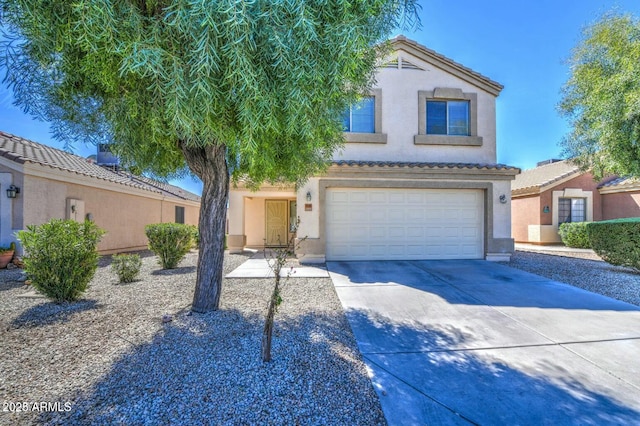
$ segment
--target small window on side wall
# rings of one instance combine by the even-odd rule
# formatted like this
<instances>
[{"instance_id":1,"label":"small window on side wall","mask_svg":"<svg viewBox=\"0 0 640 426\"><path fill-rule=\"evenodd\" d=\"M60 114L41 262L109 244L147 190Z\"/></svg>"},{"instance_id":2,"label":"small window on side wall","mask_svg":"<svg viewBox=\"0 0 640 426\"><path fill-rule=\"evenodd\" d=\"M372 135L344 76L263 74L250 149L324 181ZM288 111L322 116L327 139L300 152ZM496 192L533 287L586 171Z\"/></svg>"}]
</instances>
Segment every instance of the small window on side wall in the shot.
<instances>
[{"instance_id":1,"label":"small window on side wall","mask_svg":"<svg viewBox=\"0 0 640 426\"><path fill-rule=\"evenodd\" d=\"M185 208L181 206L176 206L175 209L175 223L185 224Z\"/></svg>"}]
</instances>

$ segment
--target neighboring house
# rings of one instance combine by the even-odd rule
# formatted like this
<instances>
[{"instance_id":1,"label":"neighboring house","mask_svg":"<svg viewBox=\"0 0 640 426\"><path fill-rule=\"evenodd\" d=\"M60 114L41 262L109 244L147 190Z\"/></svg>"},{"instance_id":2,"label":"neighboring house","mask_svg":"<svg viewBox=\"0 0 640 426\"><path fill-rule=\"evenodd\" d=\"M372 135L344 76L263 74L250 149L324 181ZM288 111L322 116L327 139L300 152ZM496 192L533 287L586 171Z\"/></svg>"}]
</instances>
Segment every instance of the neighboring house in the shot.
<instances>
[{"instance_id":1,"label":"neighboring house","mask_svg":"<svg viewBox=\"0 0 640 426\"><path fill-rule=\"evenodd\" d=\"M630 179L610 177L598 183L591 173L581 171L578 166L567 160L549 160L540 163L535 168L524 171L512 182L512 228L515 241L539 244L562 243L557 229L561 223L605 220L609 219L640 216L640 182Z\"/></svg>"},{"instance_id":2,"label":"neighboring house","mask_svg":"<svg viewBox=\"0 0 640 426\"><path fill-rule=\"evenodd\" d=\"M107 232L97 247L102 254L147 248L147 239L144 232L145 225L162 222L177 222L198 225L200 197L175 186L120 171L113 167L104 167L84 158L0 131L0 245L7 245L12 241L16 241L15 231L25 229L27 225L39 225L53 218L70 219L81 221L88 217ZM9 198L6 189L20 189L14 198Z\"/></svg>"},{"instance_id":3,"label":"neighboring house","mask_svg":"<svg viewBox=\"0 0 640 426\"><path fill-rule=\"evenodd\" d=\"M326 260L417 259L508 259L513 251L510 224L510 182L520 170L496 163L496 98L502 89L501 85L403 36L390 40L393 50L378 69L376 86L360 103L344 113L346 146L334 155L333 162L324 176L313 177L299 188L264 185L257 193L240 185L231 189L228 216L228 246L231 251L282 245L292 236L297 218L301 220L296 234L302 240L296 253L302 262L322 262Z\"/></svg>"}]
</instances>

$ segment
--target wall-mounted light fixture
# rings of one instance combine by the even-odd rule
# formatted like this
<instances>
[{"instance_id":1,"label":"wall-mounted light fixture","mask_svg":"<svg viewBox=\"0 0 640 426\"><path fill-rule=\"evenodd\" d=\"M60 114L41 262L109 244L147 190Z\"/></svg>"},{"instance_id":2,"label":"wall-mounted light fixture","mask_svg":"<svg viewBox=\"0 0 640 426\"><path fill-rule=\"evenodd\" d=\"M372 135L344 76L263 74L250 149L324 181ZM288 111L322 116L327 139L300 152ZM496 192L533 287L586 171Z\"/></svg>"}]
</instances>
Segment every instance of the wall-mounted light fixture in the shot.
<instances>
[{"instance_id":1,"label":"wall-mounted light fixture","mask_svg":"<svg viewBox=\"0 0 640 426\"><path fill-rule=\"evenodd\" d=\"M8 186L10 187L6 189L7 197L11 199L16 198L17 194L21 193L20 192L20 188L12 184L12 185Z\"/></svg>"},{"instance_id":2,"label":"wall-mounted light fixture","mask_svg":"<svg viewBox=\"0 0 640 426\"><path fill-rule=\"evenodd\" d=\"M549 213L550 211L550 210L549 206L544 206L543 209L543 213Z\"/></svg>"},{"instance_id":3,"label":"wall-mounted light fixture","mask_svg":"<svg viewBox=\"0 0 640 426\"><path fill-rule=\"evenodd\" d=\"M312 196L310 191L309 190L306 194L306 201L309 202L312 200Z\"/></svg>"},{"instance_id":4,"label":"wall-mounted light fixture","mask_svg":"<svg viewBox=\"0 0 640 426\"><path fill-rule=\"evenodd\" d=\"M503 194L499 196L499 199L500 203L505 204L507 203L507 198L505 194Z\"/></svg>"}]
</instances>

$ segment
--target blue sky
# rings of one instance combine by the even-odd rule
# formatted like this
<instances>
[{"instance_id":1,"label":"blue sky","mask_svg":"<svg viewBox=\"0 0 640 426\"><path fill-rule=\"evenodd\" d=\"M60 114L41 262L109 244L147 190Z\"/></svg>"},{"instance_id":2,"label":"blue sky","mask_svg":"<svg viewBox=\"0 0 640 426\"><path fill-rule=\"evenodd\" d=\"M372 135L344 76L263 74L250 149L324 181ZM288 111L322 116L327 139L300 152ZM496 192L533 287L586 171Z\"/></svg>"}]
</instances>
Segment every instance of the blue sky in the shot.
<instances>
[{"instance_id":1,"label":"blue sky","mask_svg":"<svg viewBox=\"0 0 640 426\"><path fill-rule=\"evenodd\" d=\"M580 37L582 29L606 12L614 9L640 16L640 0L490 0L486 1L468 0L421 0L422 8L421 12L422 28L415 32L403 31L406 36L506 86L497 100L497 161L525 169L534 167L536 162L560 156L559 142L569 130L566 122L558 113L556 107L560 99L560 89L570 74L566 61ZM64 143L51 139L48 123L34 121L12 105L12 96L5 87L0 87L0 129L38 142L62 148ZM192 192L201 193L200 182L187 178L177 183ZM75 154L86 156L95 153L94 146L75 145Z\"/></svg>"}]
</instances>

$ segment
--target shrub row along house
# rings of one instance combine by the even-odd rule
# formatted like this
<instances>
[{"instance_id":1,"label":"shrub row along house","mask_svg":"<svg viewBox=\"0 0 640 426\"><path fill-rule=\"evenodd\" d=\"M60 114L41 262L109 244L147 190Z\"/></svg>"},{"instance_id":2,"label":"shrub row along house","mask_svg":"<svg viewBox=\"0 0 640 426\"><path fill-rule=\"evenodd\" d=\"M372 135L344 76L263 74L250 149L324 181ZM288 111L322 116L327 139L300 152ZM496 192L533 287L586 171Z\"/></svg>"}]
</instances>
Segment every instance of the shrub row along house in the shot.
<instances>
[{"instance_id":1,"label":"shrub row along house","mask_svg":"<svg viewBox=\"0 0 640 426\"><path fill-rule=\"evenodd\" d=\"M512 185L512 227L515 241L539 244L550 244L562 242L557 230L560 224L566 222L587 222L630 217L640 217L640 181L628 178L609 177L599 182L595 181L591 173L582 171L569 161L550 160L540 163L535 168L525 171L518 175Z\"/></svg>"},{"instance_id":2,"label":"shrub row along house","mask_svg":"<svg viewBox=\"0 0 640 426\"><path fill-rule=\"evenodd\" d=\"M326 260L421 259L477 259L504 260L509 258L515 247L511 235L510 184L519 169L496 163L496 99L503 86L401 35L391 40L392 53L382 61L377 73L375 88L344 115L346 147L335 155L326 175L314 177L301 187L264 186L255 193L240 184L230 191L227 243L231 251L282 245L292 236L299 217L297 236L302 240L296 253L302 262L322 262Z\"/></svg>"},{"instance_id":3,"label":"shrub row along house","mask_svg":"<svg viewBox=\"0 0 640 426\"><path fill-rule=\"evenodd\" d=\"M103 166L85 158L0 131L0 245L6 246L16 240L15 231L25 229L27 225L39 225L54 218L81 220L90 219L107 232L97 247L102 254L145 249L148 243L143 229L148 223L175 222L197 225L200 205L200 197L178 187L121 171L111 165Z\"/></svg>"}]
</instances>

